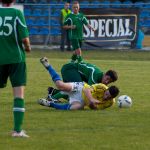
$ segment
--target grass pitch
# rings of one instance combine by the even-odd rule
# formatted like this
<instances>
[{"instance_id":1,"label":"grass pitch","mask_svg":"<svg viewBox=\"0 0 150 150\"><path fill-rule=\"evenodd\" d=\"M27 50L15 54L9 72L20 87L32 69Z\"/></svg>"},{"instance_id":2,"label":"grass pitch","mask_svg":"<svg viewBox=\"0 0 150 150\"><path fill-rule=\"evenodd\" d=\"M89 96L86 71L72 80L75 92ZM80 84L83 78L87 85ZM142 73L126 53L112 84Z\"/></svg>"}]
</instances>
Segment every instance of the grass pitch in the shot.
<instances>
[{"instance_id":1,"label":"grass pitch","mask_svg":"<svg viewBox=\"0 0 150 150\"><path fill-rule=\"evenodd\" d=\"M149 150L150 148L150 98L150 52L130 51L104 51L83 51L83 56L86 61L97 65L104 71L111 69L116 69L119 75L119 80L114 84L120 87L120 95L127 94L133 99L133 106L129 109L119 109L116 102L116 106L104 110L94 111L90 110L80 111L60 111L40 106L36 102L38 98L45 97L47 93L47 86L54 86L47 72L39 62L39 59L44 56L47 56L54 67L60 74L60 69L63 64L69 62L72 52L46 51L34 50L29 54L27 55L28 77L28 84L25 91L26 110L24 123L23 127L31 137L27 139L21 138L12 138L10 135L13 126L12 103L12 93L10 84L8 81L8 86L4 89L0 90L0 150Z\"/></svg>"}]
</instances>

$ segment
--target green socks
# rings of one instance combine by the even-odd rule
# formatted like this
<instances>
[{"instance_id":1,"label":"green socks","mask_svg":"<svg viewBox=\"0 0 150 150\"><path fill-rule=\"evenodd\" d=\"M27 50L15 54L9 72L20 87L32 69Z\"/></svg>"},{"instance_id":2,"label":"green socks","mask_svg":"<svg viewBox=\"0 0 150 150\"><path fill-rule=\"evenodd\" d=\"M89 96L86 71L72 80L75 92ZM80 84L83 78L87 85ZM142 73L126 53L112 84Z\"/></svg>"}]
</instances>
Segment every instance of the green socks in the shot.
<instances>
[{"instance_id":1,"label":"green socks","mask_svg":"<svg viewBox=\"0 0 150 150\"><path fill-rule=\"evenodd\" d=\"M83 60L82 56L74 54L73 54L71 58L71 62L76 62L77 61L79 63L83 61Z\"/></svg>"},{"instance_id":2,"label":"green socks","mask_svg":"<svg viewBox=\"0 0 150 150\"><path fill-rule=\"evenodd\" d=\"M63 93L60 92L54 95L51 96L55 99L59 99L62 98L67 100L68 99L68 95L67 95Z\"/></svg>"},{"instance_id":3,"label":"green socks","mask_svg":"<svg viewBox=\"0 0 150 150\"><path fill-rule=\"evenodd\" d=\"M14 131L19 132L22 130L21 127L23 122L25 109L24 106L24 99L20 98L15 98L14 101L13 113L14 115Z\"/></svg>"}]
</instances>

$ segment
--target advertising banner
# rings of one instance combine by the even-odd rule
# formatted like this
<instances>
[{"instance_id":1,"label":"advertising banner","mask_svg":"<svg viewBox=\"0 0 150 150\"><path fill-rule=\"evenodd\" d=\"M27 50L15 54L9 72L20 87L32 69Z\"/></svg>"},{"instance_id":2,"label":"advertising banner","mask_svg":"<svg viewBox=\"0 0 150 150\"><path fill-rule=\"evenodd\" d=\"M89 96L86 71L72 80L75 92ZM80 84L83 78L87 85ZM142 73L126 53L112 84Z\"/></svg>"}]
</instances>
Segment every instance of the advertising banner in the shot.
<instances>
[{"instance_id":1,"label":"advertising banner","mask_svg":"<svg viewBox=\"0 0 150 150\"><path fill-rule=\"evenodd\" d=\"M94 9L83 9L81 10L87 18L89 23L95 30L95 32L90 30L88 27L84 26L84 39L86 44L96 47L124 47L130 47L134 48L137 40L138 27L139 17L139 13L138 9L133 9L129 8L123 9L124 8L118 9L104 9L96 8Z\"/></svg>"}]
</instances>

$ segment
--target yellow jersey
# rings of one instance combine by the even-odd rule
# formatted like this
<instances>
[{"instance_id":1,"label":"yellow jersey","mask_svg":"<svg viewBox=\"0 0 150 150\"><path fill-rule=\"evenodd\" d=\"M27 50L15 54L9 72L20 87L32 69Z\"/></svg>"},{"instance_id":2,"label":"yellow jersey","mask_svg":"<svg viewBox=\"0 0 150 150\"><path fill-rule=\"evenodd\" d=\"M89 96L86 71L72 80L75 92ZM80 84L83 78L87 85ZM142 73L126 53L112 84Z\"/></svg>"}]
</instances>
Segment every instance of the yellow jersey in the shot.
<instances>
[{"instance_id":1,"label":"yellow jersey","mask_svg":"<svg viewBox=\"0 0 150 150\"><path fill-rule=\"evenodd\" d=\"M104 109L111 106L115 103L115 99L114 98L112 99L107 100L103 100L103 96L105 92L108 88L107 86L101 83L97 84L95 84L91 85L91 86L85 83L84 84L83 90L85 88L90 88L93 90L91 91L93 98L94 98L100 101L100 104L97 105L97 109ZM85 95L82 89L82 97L85 103L85 106L89 106L89 101Z\"/></svg>"}]
</instances>

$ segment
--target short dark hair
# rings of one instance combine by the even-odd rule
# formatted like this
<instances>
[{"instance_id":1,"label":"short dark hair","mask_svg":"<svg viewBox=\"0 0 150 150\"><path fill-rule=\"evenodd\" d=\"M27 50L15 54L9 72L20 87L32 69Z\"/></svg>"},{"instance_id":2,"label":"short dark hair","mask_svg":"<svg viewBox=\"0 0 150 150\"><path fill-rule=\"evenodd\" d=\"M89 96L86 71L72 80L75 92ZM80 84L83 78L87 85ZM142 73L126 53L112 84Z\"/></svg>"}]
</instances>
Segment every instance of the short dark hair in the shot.
<instances>
[{"instance_id":1,"label":"short dark hair","mask_svg":"<svg viewBox=\"0 0 150 150\"><path fill-rule=\"evenodd\" d=\"M7 4L9 4L15 1L13 0L2 0L2 3Z\"/></svg>"},{"instance_id":2,"label":"short dark hair","mask_svg":"<svg viewBox=\"0 0 150 150\"><path fill-rule=\"evenodd\" d=\"M113 70L109 70L104 74L110 76L110 78L111 78L113 82L117 80L118 78L117 72Z\"/></svg>"},{"instance_id":3,"label":"short dark hair","mask_svg":"<svg viewBox=\"0 0 150 150\"><path fill-rule=\"evenodd\" d=\"M108 89L112 97L113 98L114 98L118 95L120 91L119 91L118 87L114 86L110 86Z\"/></svg>"}]
</instances>

